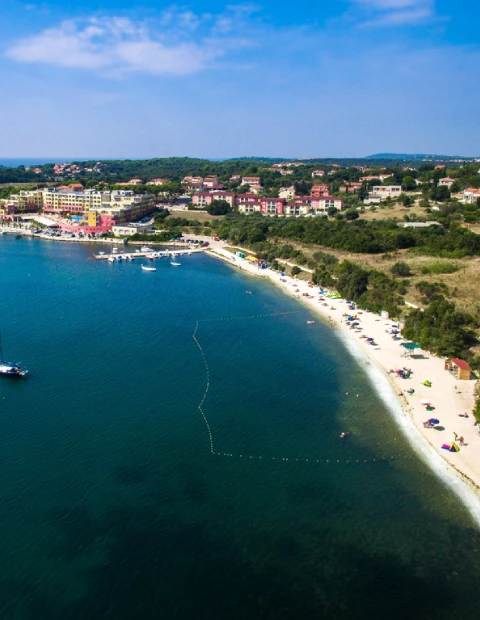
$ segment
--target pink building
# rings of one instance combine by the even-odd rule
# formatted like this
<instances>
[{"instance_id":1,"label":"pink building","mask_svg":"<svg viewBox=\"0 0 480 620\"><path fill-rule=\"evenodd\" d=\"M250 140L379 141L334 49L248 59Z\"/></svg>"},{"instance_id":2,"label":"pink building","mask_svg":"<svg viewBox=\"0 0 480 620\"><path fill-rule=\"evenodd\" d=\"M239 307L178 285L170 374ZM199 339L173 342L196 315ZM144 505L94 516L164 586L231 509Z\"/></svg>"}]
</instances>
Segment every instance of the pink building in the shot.
<instances>
[{"instance_id":1,"label":"pink building","mask_svg":"<svg viewBox=\"0 0 480 620\"><path fill-rule=\"evenodd\" d=\"M268 197L260 199L260 211L262 214L273 215L283 215L285 208L286 200L281 198L269 198Z\"/></svg>"},{"instance_id":2,"label":"pink building","mask_svg":"<svg viewBox=\"0 0 480 620\"><path fill-rule=\"evenodd\" d=\"M233 192L221 191L217 191L209 192L204 191L193 194L192 199L192 204L196 206L203 207L207 206L211 204L213 200L224 200L228 203L230 207L234 207L234 202L235 196Z\"/></svg>"},{"instance_id":3,"label":"pink building","mask_svg":"<svg viewBox=\"0 0 480 620\"><path fill-rule=\"evenodd\" d=\"M314 197L318 197L322 196L329 195L329 188L327 184L319 184L317 185L313 185L312 189L311 190L311 196Z\"/></svg>"}]
</instances>

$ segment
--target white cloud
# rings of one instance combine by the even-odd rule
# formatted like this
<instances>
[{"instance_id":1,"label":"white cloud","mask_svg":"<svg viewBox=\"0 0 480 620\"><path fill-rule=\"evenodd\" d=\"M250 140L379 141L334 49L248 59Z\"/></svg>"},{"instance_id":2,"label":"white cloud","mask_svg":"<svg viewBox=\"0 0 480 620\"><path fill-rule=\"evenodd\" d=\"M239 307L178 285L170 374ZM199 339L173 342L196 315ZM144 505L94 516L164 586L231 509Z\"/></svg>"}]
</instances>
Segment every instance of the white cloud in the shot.
<instances>
[{"instance_id":1,"label":"white cloud","mask_svg":"<svg viewBox=\"0 0 480 620\"><path fill-rule=\"evenodd\" d=\"M351 4L358 8L360 12L360 20L362 26L377 26L375 27L388 26L413 25L432 20L435 16L434 0L349 0Z\"/></svg>"},{"instance_id":2,"label":"white cloud","mask_svg":"<svg viewBox=\"0 0 480 620\"><path fill-rule=\"evenodd\" d=\"M226 37L213 25L201 36L192 37L202 21L211 21L190 11L179 12L174 6L162 17L162 26L154 27L150 24L119 17L107 18L92 17L86 20L68 20L55 27L49 28L37 34L17 41L7 49L6 54L10 59L20 62L49 64L61 67L101 71L116 76L134 72L142 72L154 75L188 75L205 69L215 60L220 58L235 45L243 45L239 40L234 42Z\"/></svg>"}]
</instances>

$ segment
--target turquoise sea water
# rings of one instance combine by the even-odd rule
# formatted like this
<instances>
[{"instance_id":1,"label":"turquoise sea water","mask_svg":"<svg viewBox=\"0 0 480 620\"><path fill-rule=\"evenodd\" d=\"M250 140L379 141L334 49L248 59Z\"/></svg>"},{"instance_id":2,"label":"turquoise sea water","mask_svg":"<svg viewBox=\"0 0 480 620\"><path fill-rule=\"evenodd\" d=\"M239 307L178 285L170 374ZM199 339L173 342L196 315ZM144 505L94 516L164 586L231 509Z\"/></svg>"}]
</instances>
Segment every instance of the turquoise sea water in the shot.
<instances>
[{"instance_id":1,"label":"turquoise sea water","mask_svg":"<svg viewBox=\"0 0 480 620\"><path fill-rule=\"evenodd\" d=\"M478 618L480 533L456 496L416 457L358 365L329 328L318 322L307 327L308 311L267 283L248 277L207 256L184 256L178 269L158 260L156 273L141 272L140 263L114 264L90 259L97 247L2 236L0 240L0 323L5 357L22 361L31 370L27 381L0 380L0 618L13 620L127 618L229 619ZM353 430L347 440L339 440L341 430ZM197 407L208 388L202 416Z\"/></svg>"}]
</instances>

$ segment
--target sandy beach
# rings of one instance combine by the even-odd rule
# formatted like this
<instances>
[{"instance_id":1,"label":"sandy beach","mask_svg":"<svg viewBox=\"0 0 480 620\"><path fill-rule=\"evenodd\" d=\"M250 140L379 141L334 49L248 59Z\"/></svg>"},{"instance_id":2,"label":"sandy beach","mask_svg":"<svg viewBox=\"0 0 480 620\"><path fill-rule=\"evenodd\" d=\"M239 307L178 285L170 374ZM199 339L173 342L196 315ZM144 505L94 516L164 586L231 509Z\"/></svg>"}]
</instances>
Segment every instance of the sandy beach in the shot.
<instances>
[{"instance_id":1,"label":"sandy beach","mask_svg":"<svg viewBox=\"0 0 480 620\"><path fill-rule=\"evenodd\" d=\"M357 349L352 351L360 362L366 365L367 371L375 365L390 382L401 406L401 412L409 423L401 425L408 436L408 429L416 429L423 442L418 451L431 462L431 456L440 465L445 464L480 494L480 434L473 415L475 380L458 380L444 369L444 360L422 350L415 350L415 355L407 357L402 339L394 340L390 332L395 321L382 318L376 314L360 310L350 311L345 299L320 299L319 286L311 287L307 282L290 277L268 269L259 269L257 265L233 255L220 244L214 243L208 252L253 275L268 278L285 292L307 305L316 315L339 331L339 335L348 347ZM358 316L358 329L352 328L343 315L349 312ZM460 452L450 452L442 448L442 444L451 444L454 440L460 448ZM404 368L411 369L412 373L408 379L400 378L395 371ZM440 422L432 428L425 428L424 423L433 416ZM366 338L373 338L375 345L370 345ZM431 409L427 410L423 401L430 403ZM431 388L422 384L426 381L431 381ZM412 395L407 394L407 390L415 390Z\"/></svg>"}]
</instances>

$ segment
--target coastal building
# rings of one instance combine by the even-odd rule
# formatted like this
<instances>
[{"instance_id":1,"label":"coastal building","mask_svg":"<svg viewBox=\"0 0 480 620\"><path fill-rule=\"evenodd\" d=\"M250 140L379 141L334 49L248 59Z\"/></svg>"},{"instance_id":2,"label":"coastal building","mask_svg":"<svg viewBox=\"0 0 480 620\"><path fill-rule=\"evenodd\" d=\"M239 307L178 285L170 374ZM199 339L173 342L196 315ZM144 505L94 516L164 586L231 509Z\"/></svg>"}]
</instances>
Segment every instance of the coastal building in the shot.
<instances>
[{"instance_id":1,"label":"coastal building","mask_svg":"<svg viewBox=\"0 0 480 620\"><path fill-rule=\"evenodd\" d=\"M328 196L329 194L329 188L327 184L315 184L311 189L311 196L313 197Z\"/></svg>"},{"instance_id":2,"label":"coastal building","mask_svg":"<svg viewBox=\"0 0 480 620\"><path fill-rule=\"evenodd\" d=\"M204 189L203 182L203 178L198 176L186 176L181 182L182 188L183 186L184 191L190 192L195 191L201 191Z\"/></svg>"},{"instance_id":3,"label":"coastal building","mask_svg":"<svg viewBox=\"0 0 480 620\"><path fill-rule=\"evenodd\" d=\"M312 171L312 178L321 177L325 175L325 171L320 169Z\"/></svg>"},{"instance_id":4,"label":"coastal building","mask_svg":"<svg viewBox=\"0 0 480 620\"><path fill-rule=\"evenodd\" d=\"M449 188L455 183L455 179L454 179L447 177L439 180L439 185L442 186L446 186Z\"/></svg>"},{"instance_id":5,"label":"coastal building","mask_svg":"<svg viewBox=\"0 0 480 620\"><path fill-rule=\"evenodd\" d=\"M169 183L169 180L168 179L156 178L156 179L149 180L147 184L152 185L160 186L165 184Z\"/></svg>"},{"instance_id":6,"label":"coastal building","mask_svg":"<svg viewBox=\"0 0 480 620\"><path fill-rule=\"evenodd\" d=\"M477 202L480 198L480 189L474 188L467 188L463 193L462 202L466 204L477 204Z\"/></svg>"},{"instance_id":7,"label":"coastal building","mask_svg":"<svg viewBox=\"0 0 480 620\"><path fill-rule=\"evenodd\" d=\"M378 204L380 204L382 200L382 196L375 194L370 194L370 195L366 197L363 201L363 203L368 205L373 204L373 205Z\"/></svg>"},{"instance_id":8,"label":"coastal building","mask_svg":"<svg viewBox=\"0 0 480 620\"><path fill-rule=\"evenodd\" d=\"M348 182L350 183L345 183L345 185L341 186L340 189L341 192L350 193L355 193L360 190L361 186L362 188L362 183L358 182Z\"/></svg>"},{"instance_id":9,"label":"coastal building","mask_svg":"<svg viewBox=\"0 0 480 620\"><path fill-rule=\"evenodd\" d=\"M332 196L320 196L318 197L312 197L311 204L311 208L315 213L320 212L318 213L327 212L331 208L335 208L340 212L343 208L343 200L340 198Z\"/></svg>"},{"instance_id":10,"label":"coastal building","mask_svg":"<svg viewBox=\"0 0 480 620\"><path fill-rule=\"evenodd\" d=\"M295 188L293 185L285 188L280 188L279 192L279 196L280 198L284 198L287 200L292 200L295 196Z\"/></svg>"},{"instance_id":11,"label":"coastal building","mask_svg":"<svg viewBox=\"0 0 480 620\"><path fill-rule=\"evenodd\" d=\"M239 213L248 214L257 213L261 213L261 203L255 196L253 200L247 202L243 202L238 205L238 209Z\"/></svg>"},{"instance_id":12,"label":"coastal building","mask_svg":"<svg viewBox=\"0 0 480 620\"><path fill-rule=\"evenodd\" d=\"M145 234L152 231L152 222L150 221L145 223L143 222L137 222L135 223L131 222L127 224L118 224L112 226L112 232L115 236L122 237L127 237L137 233Z\"/></svg>"},{"instance_id":13,"label":"coastal building","mask_svg":"<svg viewBox=\"0 0 480 620\"><path fill-rule=\"evenodd\" d=\"M43 207L43 199L42 190L21 190L20 192L10 195L5 201L5 205L13 208L15 212L33 212L37 211Z\"/></svg>"},{"instance_id":14,"label":"coastal building","mask_svg":"<svg viewBox=\"0 0 480 620\"><path fill-rule=\"evenodd\" d=\"M234 199L235 201L235 205L239 207L246 204L251 204L259 202L258 198L253 194L251 193L247 193L243 194L237 194Z\"/></svg>"},{"instance_id":15,"label":"coastal building","mask_svg":"<svg viewBox=\"0 0 480 620\"><path fill-rule=\"evenodd\" d=\"M223 185L218 182L218 180L217 176L207 176L203 181L203 187L207 189L223 189L224 187Z\"/></svg>"},{"instance_id":16,"label":"coastal building","mask_svg":"<svg viewBox=\"0 0 480 620\"><path fill-rule=\"evenodd\" d=\"M310 204L305 204L301 202L294 201L290 201L286 203L284 210L284 214L288 216L303 216L308 214L311 210Z\"/></svg>"},{"instance_id":17,"label":"coastal building","mask_svg":"<svg viewBox=\"0 0 480 620\"><path fill-rule=\"evenodd\" d=\"M388 198L386 197L395 198L401 194L402 190L401 186L397 185L391 185L387 186L375 186L371 194L372 195L380 196L382 200Z\"/></svg>"},{"instance_id":18,"label":"coastal building","mask_svg":"<svg viewBox=\"0 0 480 620\"><path fill-rule=\"evenodd\" d=\"M285 206L286 200L281 198L266 198L260 198L260 206L261 204L260 212L265 215L283 215Z\"/></svg>"},{"instance_id":19,"label":"coastal building","mask_svg":"<svg viewBox=\"0 0 480 620\"><path fill-rule=\"evenodd\" d=\"M220 191L207 192L205 191L201 192L197 192L192 195L192 204L198 207L204 207L209 205L215 200L224 200L228 203L230 207L234 207L235 198L235 194L232 192L224 191L220 190Z\"/></svg>"},{"instance_id":20,"label":"coastal building","mask_svg":"<svg viewBox=\"0 0 480 620\"><path fill-rule=\"evenodd\" d=\"M248 185L252 186L261 185L261 180L259 176L244 176L246 177L242 177L241 185Z\"/></svg>"},{"instance_id":21,"label":"coastal building","mask_svg":"<svg viewBox=\"0 0 480 620\"><path fill-rule=\"evenodd\" d=\"M365 182L369 182L374 180L378 180L382 182L384 182L384 181L392 176L391 174L383 174L378 175L373 175L360 177L360 181L361 183Z\"/></svg>"},{"instance_id":22,"label":"coastal building","mask_svg":"<svg viewBox=\"0 0 480 620\"><path fill-rule=\"evenodd\" d=\"M155 197L150 194L136 194L131 190L119 190L105 191L87 190L79 192L60 190L53 188L48 188L41 190L43 201L43 210L47 213L66 213L84 215L94 212L100 217L93 226L111 227L115 224L136 220L152 212L155 208Z\"/></svg>"},{"instance_id":23,"label":"coastal building","mask_svg":"<svg viewBox=\"0 0 480 620\"><path fill-rule=\"evenodd\" d=\"M470 366L464 360L458 359L446 359L444 368L450 372L459 380L470 380L472 371Z\"/></svg>"}]
</instances>

